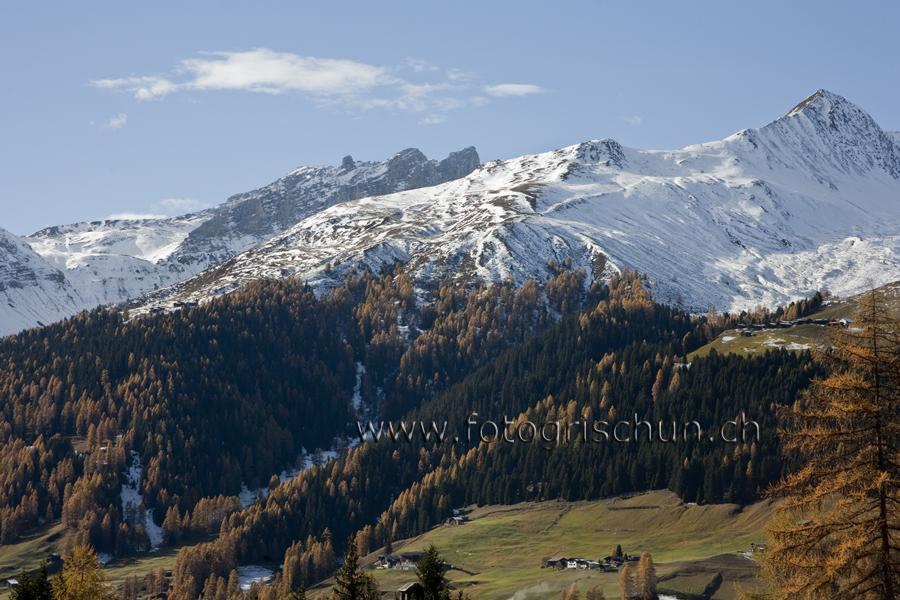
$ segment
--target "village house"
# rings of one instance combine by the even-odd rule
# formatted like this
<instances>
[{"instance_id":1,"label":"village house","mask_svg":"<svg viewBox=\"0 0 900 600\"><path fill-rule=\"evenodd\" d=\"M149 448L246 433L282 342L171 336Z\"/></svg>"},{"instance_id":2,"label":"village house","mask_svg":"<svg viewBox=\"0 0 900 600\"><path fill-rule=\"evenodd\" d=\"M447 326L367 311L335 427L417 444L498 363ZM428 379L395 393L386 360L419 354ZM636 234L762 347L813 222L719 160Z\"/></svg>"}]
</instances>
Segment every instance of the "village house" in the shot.
<instances>
[{"instance_id":1,"label":"village house","mask_svg":"<svg viewBox=\"0 0 900 600\"><path fill-rule=\"evenodd\" d=\"M399 588L398 592L400 600L424 600L424 590L418 582L410 582Z\"/></svg>"},{"instance_id":2,"label":"village house","mask_svg":"<svg viewBox=\"0 0 900 600\"><path fill-rule=\"evenodd\" d=\"M424 552L406 552L401 555L399 566L398 568L406 570L415 568L424 556Z\"/></svg>"},{"instance_id":3,"label":"village house","mask_svg":"<svg viewBox=\"0 0 900 600\"><path fill-rule=\"evenodd\" d=\"M561 569L567 568L567 564L568 560L562 557L555 557L547 560L545 564L541 566L543 567Z\"/></svg>"},{"instance_id":4,"label":"village house","mask_svg":"<svg viewBox=\"0 0 900 600\"><path fill-rule=\"evenodd\" d=\"M399 557L391 555L378 555L378 559L377 568L382 569L395 568L400 564L401 560Z\"/></svg>"}]
</instances>

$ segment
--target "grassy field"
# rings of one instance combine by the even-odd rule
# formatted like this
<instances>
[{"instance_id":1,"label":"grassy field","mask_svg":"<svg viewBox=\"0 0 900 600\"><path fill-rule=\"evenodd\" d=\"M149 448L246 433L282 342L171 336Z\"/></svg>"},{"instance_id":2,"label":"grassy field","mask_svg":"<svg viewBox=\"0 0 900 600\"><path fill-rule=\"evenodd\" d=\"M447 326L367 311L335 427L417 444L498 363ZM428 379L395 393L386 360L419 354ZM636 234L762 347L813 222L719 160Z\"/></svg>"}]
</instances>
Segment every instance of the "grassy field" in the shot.
<instances>
[{"instance_id":1,"label":"grassy field","mask_svg":"<svg viewBox=\"0 0 900 600\"><path fill-rule=\"evenodd\" d=\"M659 588L701 598L703 590L714 590L715 600L733 600L735 581L754 582L755 563L736 553L749 550L751 542L764 542L763 528L774 513L774 506L769 500L741 509L735 505L698 506L684 503L669 491L657 491L622 499L570 503L550 502L472 508L467 514L471 521L459 526L439 526L424 535L394 544L394 553L423 550L432 542L454 568L447 574L453 588L462 588L476 600L504 600L519 592L515 600L557 599L560 591L577 581L583 593L591 585L602 585L608 598L617 595L618 574L541 568L543 560L555 556L603 559L620 543L625 553L651 552L662 580ZM33 531L17 545L0 547L0 580L19 576L23 567L32 572L49 553L63 551L62 526L56 522ZM172 567L181 545L110 562L106 568L107 576L118 586L128 574L143 577L148 571ZM373 570L379 550L361 560L364 567L374 573L386 596L416 578L414 571ZM332 579L313 588L311 598L334 585ZM8 598L10 591L3 589L0 598Z\"/></svg>"},{"instance_id":2,"label":"grassy field","mask_svg":"<svg viewBox=\"0 0 900 600\"><path fill-rule=\"evenodd\" d=\"M541 568L542 560L555 556L600 559L610 554L619 543L627 554L651 551L660 576L669 577L660 587L685 594L708 588L713 581L717 599L728 600L735 597L732 582L752 576L756 563L736 553L749 550L751 542L764 542L763 528L774 513L774 505L767 501L742 509L734 505L695 506L683 503L669 491L657 491L625 499L575 503L549 502L478 508L468 514L472 521L460 526L440 526L422 536L394 545L394 553L423 550L433 542L453 569L446 575L454 588L461 588L478 600L503 600L516 594L516 600L558 599L559 591L577 581L582 592L592 585L602 585L608 598L618 595L618 574ZM415 579L414 571L380 570L374 572L382 590L390 592ZM361 562L369 568L375 563L377 551ZM314 588L313 595L329 588L333 580Z\"/></svg>"},{"instance_id":3,"label":"grassy field","mask_svg":"<svg viewBox=\"0 0 900 600\"><path fill-rule=\"evenodd\" d=\"M719 354L740 353L762 353L771 348L780 348L795 351L812 349L824 343L828 327L819 325L805 324L783 329L758 331L751 337L743 337L738 330L729 330L720 335L710 343L688 355L688 361L705 356L714 348ZM857 308L860 295L844 298L833 298L821 310L807 317L814 319L838 320L844 318L852 318ZM878 288L886 293L890 307L900 316L900 281Z\"/></svg>"},{"instance_id":4,"label":"grassy field","mask_svg":"<svg viewBox=\"0 0 900 600\"><path fill-rule=\"evenodd\" d=\"M10 578L16 578L20 575L23 568L29 571L36 570L42 561L46 559L50 553L61 553L63 545L62 536L64 530L60 521L55 523L42 526L22 536L21 541L14 545L0 546L0 581L4 581ZM58 564L50 564L47 570L52 574L58 570ZM8 596L8 590L4 587L0 593L0 597Z\"/></svg>"},{"instance_id":5,"label":"grassy field","mask_svg":"<svg viewBox=\"0 0 900 600\"><path fill-rule=\"evenodd\" d=\"M64 545L64 529L60 521L56 522L38 528L22 537L20 542L14 545L0 546L0 581L19 577L23 569L31 573L35 572L50 553L62 554ZM114 584L120 585L128 575L137 575L142 581L147 572L157 570L160 566L167 570L172 569L176 557L182 546L197 544L197 539L190 542L161 548L157 551L138 554L134 556L111 561L106 567L106 574ZM50 563L47 568L51 576L58 572L61 563ZM10 591L3 586L0 590L0 600L8 598ZM147 597L146 593L142 592L140 597Z\"/></svg>"}]
</instances>

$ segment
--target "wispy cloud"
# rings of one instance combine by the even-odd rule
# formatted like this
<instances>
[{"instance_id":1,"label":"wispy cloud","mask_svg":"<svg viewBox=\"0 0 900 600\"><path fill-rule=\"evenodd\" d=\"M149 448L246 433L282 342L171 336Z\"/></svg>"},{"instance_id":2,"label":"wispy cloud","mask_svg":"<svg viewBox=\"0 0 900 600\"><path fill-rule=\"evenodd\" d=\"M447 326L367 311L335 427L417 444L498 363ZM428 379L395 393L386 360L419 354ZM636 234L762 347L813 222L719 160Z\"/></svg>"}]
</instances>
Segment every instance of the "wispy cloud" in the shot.
<instances>
[{"instance_id":1,"label":"wispy cloud","mask_svg":"<svg viewBox=\"0 0 900 600\"><path fill-rule=\"evenodd\" d=\"M444 123L450 120L446 116L441 115L437 116L431 116L421 120L417 124L431 125Z\"/></svg>"},{"instance_id":2,"label":"wispy cloud","mask_svg":"<svg viewBox=\"0 0 900 600\"><path fill-rule=\"evenodd\" d=\"M158 77L130 77L122 79L109 79L93 80L91 83L99 88L112 89L122 89L135 93L135 97L142 100L146 100L156 97L161 97L177 90L179 86L166 79Z\"/></svg>"},{"instance_id":3,"label":"wispy cloud","mask_svg":"<svg viewBox=\"0 0 900 600\"><path fill-rule=\"evenodd\" d=\"M126 124L127 120L127 115L123 113L119 113L111 118L105 128L114 129L118 129L122 127Z\"/></svg>"},{"instance_id":4,"label":"wispy cloud","mask_svg":"<svg viewBox=\"0 0 900 600\"><path fill-rule=\"evenodd\" d=\"M620 117L620 119L632 125L638 125L642 123L642 118L638 116L633 116L629 117L623 116L624 117Z\"/></svg>"},{"instance_id":5,"label":"wispy cloud","mask_svg":"<svg viewBox=\"0 0 900 600\"><path fill-rule=\"evenodd\" d=\"M495 97L520 96L542 93L546 90L536 85L528 84L501 84L493 86L486 86L483 90L488 94Z\"/></svg>"},{"instance_id":6,"label":"wispy cloud","mask_svg":"<svg viewBox=\"0 0 900 600\"><path fill-rule=\"evenodd\" d=\"M446 76L448 80L453 81L468 81L473 79L475 75L470 72L465 72L457 68L452 68L446 72Z\"/></svg>"},{"instance_id":7,"label":"wispy cloud","mask_svg":"<svg viewBox=\"0 0 900 600\"><path fill-rule=\"evenodd\" d=\"M179 199L173 198L169 198L156 203L152 206L153 210L162 210L170 214L183 214L198 211L209 207L210 205L195 199L189 198Z\"/></svg>"},{"instance_id":8,"label":"wispy cloud","mask_svg":"<svg viewBox=\"0 0 900 600\"><path fill-rule=\"evenodd\" d=\"M437 118L441 113L468 106L481 106L489 101L470 82L475 76L459 69L444 71L445 81L434 81L435 74L442 69L422 59L407 58L403 64L394 68L382 67L349 60L311 57L261 48L243 52L202 52L198 57L180 61L170 74L98 79L91 82L95 87L128 92L140 100L162 99L174 93L225 90L272 94L299 93L321 106L349 110L367 110L380 109L432 113L423 122ZM536 85L503 84L483 88L483 93L496 98L522 96L546 91ZM417 78L430 78L430 81L411 81L397 76L403 70Z\"/></svg>"},{"instance_id":9,"label":"wispy cloud","mask_svg":"<svg viewBox=\"0 0 900 600\"><path fill-rule=\"evenodd\" d=\"M438 71L440 67L430 64L428 61L420 59L414 59L408 57L406 60L406 65L413 68L414 71L418 73L429 71Z\"/></svg>"},{"instance_id":10,"label":"wispy cloud","mask_svg":"<svg viewBox=\"0 0 900 600\"><path fill-rule=\"evenodd\" d=\"M131 220L154 219L159 219L166 218L167 215L162 214L134 213L127 212L123 213L119 213L111 215L106 218L108 220Z\"/></svg>"}]
</instances>

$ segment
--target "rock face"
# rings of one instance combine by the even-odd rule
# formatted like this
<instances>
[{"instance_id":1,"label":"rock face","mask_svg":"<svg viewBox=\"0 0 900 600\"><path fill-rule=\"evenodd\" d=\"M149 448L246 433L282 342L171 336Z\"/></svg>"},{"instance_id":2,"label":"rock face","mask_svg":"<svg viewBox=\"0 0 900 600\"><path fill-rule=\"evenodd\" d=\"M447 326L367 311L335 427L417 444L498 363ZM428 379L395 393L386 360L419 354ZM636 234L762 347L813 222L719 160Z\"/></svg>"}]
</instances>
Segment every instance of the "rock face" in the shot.
<instances>
[{"instance_id":1,"label":"rock face","mask_svg":"<svg viewBox=\"0 0 900 600\"><path fill-rule=\"evenodd\" d=\"M396 154L385 162L354 162L351 156L344 157L340 168L326 167L301 167L269 186L250 192L233 196L224 204L213 210L213 216L191 232L169 260L174 265L201 264L205 267L216 264L275 235L309 216L336 204L365 197L381 195L435 185L463 177L479 166L479 157L474 147L469 147L441 161L429 160L418 149L407 149Z\"/></svg>"},{"instance_id":2,"label":"rock face","mask_svg":"<svg viewBox=\"0 0 900 600\"><path fill-rule=\"evenodd\" d=\"M382 162L356 162L347 156L340 167L301 167L268 186L229 198L225 203L211 209L171 218L138 220L108 220L48 227L24 239L6 232L0 238L0 274L7 274L6 288L37 291L46 296L38 302L29 302L27 292L15 292L17 300L0 304L0 336L16 332L24 328L59 320L87 308L111 302L117 303L172 284L196 274L262 242L323 209L348 200L435 185L466 175L479 166L479 156L473 147L452 154L442 161L429 160L417 149L407 149ZM54 285L25 286L28 281L54 281Z\"/></svg>"},{"instance_id":3,"label":"rock face","mask_svg":"<svg viewBox=\"0 0 900 600\"><path fill-rule=\"evenodd\" d=\"M835 94L820 90L781 118L761 128L742 131L724 140L665 152L629 149L611 140L597 140L538 155L488 163L463 178L437 186L350 201L324 209L268 240L201 274L140 300L143 309L178 299L198 300L235 289L254 278L300 277L322 290L342 283L347 269L377 268L398 259L422 288L447 278L463 283L500 280L510 276L521 284L526 278L547 279L550 258L562 264L567 258L595 278L626 266L647 272L655 298L700 313L712 306L727 311L784 303L824 288L842 294L900 279L900 147L897 133L883 132L863 110Z\"/></svg>"}]
</instances>

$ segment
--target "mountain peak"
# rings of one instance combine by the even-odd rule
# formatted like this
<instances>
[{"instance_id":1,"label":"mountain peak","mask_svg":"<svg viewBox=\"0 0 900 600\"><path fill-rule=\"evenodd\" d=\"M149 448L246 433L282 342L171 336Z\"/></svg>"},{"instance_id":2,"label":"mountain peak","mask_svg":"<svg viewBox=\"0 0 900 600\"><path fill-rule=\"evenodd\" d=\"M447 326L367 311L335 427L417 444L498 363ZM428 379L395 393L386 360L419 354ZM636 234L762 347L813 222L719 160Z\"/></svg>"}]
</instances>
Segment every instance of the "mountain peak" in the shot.
<instances>
[{"instance_id":1,"label":"mountain peak","mask_svg":"<svg viewBox=\"0 0 900 600\"><path fill-rule=\"evenodd\" d=\"M866 128L874 127L880 131L880 129L871 117L863 109L839 95L826 90L820 89L802 101L781 118L785 119L802 114L814 121L822 121L827 123L831 129L837 129L840 122L846 123L865 124Z\"/></svg>"},{"instance_id":2,"label":"mountain peak","mask_svg":"<svg viewBox=\"0 0 900 600\"><path fill-rule=\"evenodd\" d=\"M788 113L757 131L771 142L771 151L781 153L783 162L792 164L805 163L818 180L835 184L835 173L863 175L872 169L883 170L895 179L900 179L900 148L896 147L892 137L886 134L865 110L837 94L820 89L797 105Z\"/></svg>"},{"instance_id":3,"label":"mountain peak","mask_svg":"<svg viewBox=\"0 0 900 600\"><path fill-rule=\"evenodd\" d=\"M824 90L820 89L805 99L797 105L787 113L785 114L783 118L789 117L799 113L803 111L803 109L813 102L822 95Z\"/></svg>"}]
</instances>

